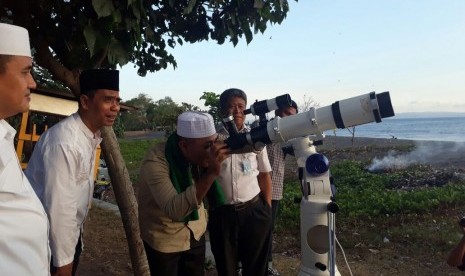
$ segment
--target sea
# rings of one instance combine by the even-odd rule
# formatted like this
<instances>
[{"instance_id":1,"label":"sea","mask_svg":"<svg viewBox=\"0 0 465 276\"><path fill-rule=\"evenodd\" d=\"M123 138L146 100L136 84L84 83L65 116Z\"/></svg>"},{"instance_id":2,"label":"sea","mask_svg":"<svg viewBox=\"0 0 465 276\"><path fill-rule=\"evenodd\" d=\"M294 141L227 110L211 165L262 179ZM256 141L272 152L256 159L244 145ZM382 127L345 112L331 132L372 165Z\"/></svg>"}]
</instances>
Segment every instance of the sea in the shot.
<instances>
[{"instance_id":1,"label":"sea","mask_svg":"<svg viewBox=\"0 0 465 276\"><path fill-rule=\"evenodd\" d=\"M355 137L386 138L392 138L412 140L442 141L465 142L465 117L409 118L385 118L379 123L372 123L355 126ZM348 129L326 130L324 135L348 136L352 136L351 132Z\"/></svg>"}]
</instances>

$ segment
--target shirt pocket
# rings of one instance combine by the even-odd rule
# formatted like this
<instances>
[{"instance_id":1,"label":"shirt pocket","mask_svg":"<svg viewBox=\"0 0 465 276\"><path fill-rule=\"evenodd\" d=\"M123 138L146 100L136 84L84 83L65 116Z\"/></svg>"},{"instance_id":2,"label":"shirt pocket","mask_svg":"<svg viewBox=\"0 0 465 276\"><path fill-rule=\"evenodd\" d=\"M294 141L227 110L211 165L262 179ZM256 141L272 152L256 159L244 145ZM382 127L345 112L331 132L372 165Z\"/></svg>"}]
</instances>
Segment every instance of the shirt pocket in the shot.
<instances>
[{"instance_id":1,"label":"shirt pocket","mask_svg":"<svg viewBox=\"0 0 465 276\"><path fill-rule=\"evenodd\" d=\"M257 156L255 153L248 153L244 155L244 160L248 160L248 161L250 164L252 172L258 171L258 167Z\"/></svg>"},{"instance_id":2,"label":"shirt pocket","mask_svg":"<svg viewBox=\"0 0 465 276\"><path fill-rule=\"evenodd\" d=\"M77 185L82 185L85 183L87 183L90 177L91 172L91 168L90 165L83 162L82 161L78 168L77 177Z\"/></svg>"}]
</instances>

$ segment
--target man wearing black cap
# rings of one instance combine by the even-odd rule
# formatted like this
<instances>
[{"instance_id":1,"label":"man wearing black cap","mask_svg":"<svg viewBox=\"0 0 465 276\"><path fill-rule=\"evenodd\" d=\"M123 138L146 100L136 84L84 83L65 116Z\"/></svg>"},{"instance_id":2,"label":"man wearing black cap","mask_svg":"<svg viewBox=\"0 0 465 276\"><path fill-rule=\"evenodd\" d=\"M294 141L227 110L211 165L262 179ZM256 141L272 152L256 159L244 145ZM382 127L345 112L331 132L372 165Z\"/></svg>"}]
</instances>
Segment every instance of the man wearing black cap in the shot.
<instances>
[{"instance_id":1,"label":"man wearing black cap","mask_svg":"<svg viewBox=\"0 0 465 276\"><path fill-rule=\"evenodd\" d=\"M81 93L78 111L60 122L45 132L36 145L25 172L30 180L31 184L42 203L50 219L50 244L52 256L51 275L74 275L76 271L82 249L81 236L84 222L91 202L94 185L94 167L96 150L101 141L100 128L104 126L112 126L119 112L119 74L117 70L93 69L82 72L80 76Z\"/></svg>"}]
</instances>

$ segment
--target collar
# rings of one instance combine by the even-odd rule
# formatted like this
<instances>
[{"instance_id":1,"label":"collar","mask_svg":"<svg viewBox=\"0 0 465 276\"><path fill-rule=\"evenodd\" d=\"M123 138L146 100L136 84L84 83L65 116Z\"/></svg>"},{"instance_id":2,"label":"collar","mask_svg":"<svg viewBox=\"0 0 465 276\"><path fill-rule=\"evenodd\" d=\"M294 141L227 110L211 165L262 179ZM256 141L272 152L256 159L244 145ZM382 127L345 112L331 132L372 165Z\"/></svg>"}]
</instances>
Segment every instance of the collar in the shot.
<instances>
[{"instance_id":1,"label":"collar","mask_svg":"<svg viewBox=\"0 0 465 276\"><path fill-rule=\"evenodd\" d=\"M243 124L242 128L239 130L238 131L239 133L243 133L251 131L250 130L250 129L247 125Z\"/></svg>"},{"instance_id":2,"label":"collar","mask_svg":"<svg viewBox=\"0 0 465 276\"><path fill-rule=\"evenodd\" d=\"M2 120L4 119L0 120L0 138L2 139L9 140L13 140L15 135L16 135L16 130L12 127L4 120Z\"/></svg>"},{"instance_id":3,"label":"collar","mask_svg":"<svg viewBox=\"0 0 465 276\"><path fill-rule=\"evenodd\" d=\"M77 123L79 127L89 139L101 139L101 134L100 130L94 133L85 125L78 113L77 111L76 113L72 114L72 115L74 119Z\"/></svg>"}]
</instances>

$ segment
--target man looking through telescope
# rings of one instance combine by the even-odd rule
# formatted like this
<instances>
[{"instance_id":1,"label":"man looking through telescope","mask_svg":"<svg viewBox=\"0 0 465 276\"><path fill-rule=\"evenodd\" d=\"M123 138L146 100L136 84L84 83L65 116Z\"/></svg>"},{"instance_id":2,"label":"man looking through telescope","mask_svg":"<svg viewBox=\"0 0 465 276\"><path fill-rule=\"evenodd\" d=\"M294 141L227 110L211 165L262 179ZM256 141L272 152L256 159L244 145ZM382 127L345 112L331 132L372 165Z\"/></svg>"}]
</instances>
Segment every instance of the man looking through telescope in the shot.
<instances>
[{"instance_id":1,"label":"man looking through telescope","mask_svg":"<svg viewBox=\"0 0 465 276\"><path fill-rule=\"evenodd\" d=\"M244 276L255 275L266 275L267 269L267 257L271 226L271 180L270 173L271 169L266 149L259 151L237 154L233 154L222 163L220 175L216 178L221 187L225 197L225 205L215 206L210 205L209 214L209 229L211 245L219 276L228 275L237 275L238 267L238 262L242 262L242 271ZM240 134L250 130L244 125L247 96L242 90L233 88L223 92L220 97L220 110L223 116L233 116L234 124ZM224 140L234 134L223 129L219 133L219 139Z\"/></svg>"}]
</instances>

